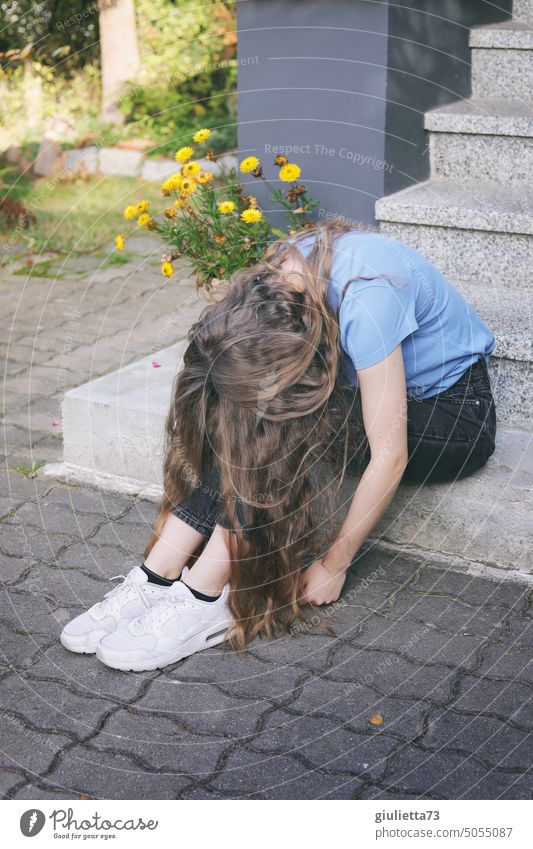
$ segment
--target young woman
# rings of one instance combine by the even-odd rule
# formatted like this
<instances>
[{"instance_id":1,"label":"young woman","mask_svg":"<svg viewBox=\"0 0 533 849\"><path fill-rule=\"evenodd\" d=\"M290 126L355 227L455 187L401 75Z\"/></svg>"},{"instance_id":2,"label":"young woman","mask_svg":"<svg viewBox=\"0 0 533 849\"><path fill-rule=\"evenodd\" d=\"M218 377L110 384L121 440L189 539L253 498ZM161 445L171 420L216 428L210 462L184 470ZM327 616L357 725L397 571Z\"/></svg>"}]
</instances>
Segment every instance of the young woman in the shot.
<instances>
[{"instance_id":1,"label":"young woman","mask_svg":"<svg viewBox=\"0 0 533 849\"><path fill-rule=\"evenodd\" d=\"M288 629L305 614L305 605L331 603L339 598L351 561L388 506L402 478L413 481L453 481L481 467L494 450L495 410L485 361L495 346L494 336L460 294L424 257L396 240L334 223L275 244L259 266L237 273L224 300L206 309L191 331L168 418L164 490L158 520L142 566L137 566L105 599L67 625L60 639L69 650L95 653L105 664L119 669L146 670L164 666L225 639L238 649L259 634L269 636ZM335 497L348 464L357 461L362 472L342 526L335 527ZM313 561L302 570L304 557Z\"/></svg>"}]
</instances>

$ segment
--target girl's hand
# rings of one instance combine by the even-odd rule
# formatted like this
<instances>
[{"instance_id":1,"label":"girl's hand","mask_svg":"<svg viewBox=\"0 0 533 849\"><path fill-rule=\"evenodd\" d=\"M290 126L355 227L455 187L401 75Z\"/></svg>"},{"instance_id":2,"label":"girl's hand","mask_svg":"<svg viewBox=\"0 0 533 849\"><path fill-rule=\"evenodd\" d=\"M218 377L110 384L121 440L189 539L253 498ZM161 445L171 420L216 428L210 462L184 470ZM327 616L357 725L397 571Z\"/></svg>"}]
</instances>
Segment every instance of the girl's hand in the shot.
<instances>
[{"instance_id":1,"label":"girl's hand","mask_svg":"<svg viewBox=\"0 0 533 849\"><path fill-rule=\"evenodd\" d=\"M321 559L317 559L304 572L302 578L302 602L320 605L329 604L337 601L340 595L346 579L346 571L341 571L333 573L326 568Z\"/></svg>"}]
</instances>

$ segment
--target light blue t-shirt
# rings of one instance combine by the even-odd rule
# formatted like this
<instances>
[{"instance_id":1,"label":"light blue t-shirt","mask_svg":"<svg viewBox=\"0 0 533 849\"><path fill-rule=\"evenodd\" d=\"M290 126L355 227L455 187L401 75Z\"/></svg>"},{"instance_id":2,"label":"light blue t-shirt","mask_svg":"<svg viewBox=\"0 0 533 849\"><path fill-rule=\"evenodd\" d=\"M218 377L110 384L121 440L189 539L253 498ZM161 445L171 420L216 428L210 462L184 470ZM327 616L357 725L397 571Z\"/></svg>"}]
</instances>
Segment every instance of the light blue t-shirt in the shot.
<instances>
[{"instance_id":1,"label":"light blue t-shirt","mask_svg":"<svg viewBox=\"0 0 533 849\"><path fill-rule=\"evenodd\" d=\"M465 299L432 264L416 251L399 241L381 234L352 231L336 239L331 278L328 285L328 300L336 313L344 284L352 277L365 277L373 279L355 281L349 285L340 307L339 320L341 345L346 355L346 375L351 384L357 385L356 372L380 362L401 343L408 395L415 398L429 398L451 387L469 366L483 356L488 357L495 347L495 339L492 333ZM314 239L312 235L297 247L305 258L309 254Z\"/></svg>"}]
</instances>

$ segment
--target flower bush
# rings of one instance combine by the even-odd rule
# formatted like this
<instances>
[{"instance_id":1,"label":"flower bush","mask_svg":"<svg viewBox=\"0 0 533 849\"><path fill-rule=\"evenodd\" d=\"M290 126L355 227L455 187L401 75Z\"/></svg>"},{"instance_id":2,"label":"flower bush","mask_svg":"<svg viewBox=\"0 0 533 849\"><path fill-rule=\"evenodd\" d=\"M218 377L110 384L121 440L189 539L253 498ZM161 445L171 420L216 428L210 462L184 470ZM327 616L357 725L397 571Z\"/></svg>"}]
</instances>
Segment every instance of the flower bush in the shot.
<instances>
[{"instance_id":1,"label":"flower bush","mask_svg":"<svg viewBox=\"0 0 533 849\"><path fill-rule=\"evenodd\" d=\"M207 171L206 162L215 162L216 158L210 150L204 151L204 165L195 159L196 151L193 143L180 148L175 155L179 169L162 183L161 190L168 203L162 213L153 214L144 200L126 207L123 214L126 221L136 221L136 226L157 232L164 240L169 249L162 257L161 272L167 278L174 274L173 260L183 256L193 264L198 285L210 286L216 281L228 278L240 268L252 265L260 260L270 240L287 234L273 228L264 215L255 196L246 193L234 170L229 171L220 166L216 179L211 169ZM240 164L240 173L250 175L268 185L273 200L284 208L291 234L304 227L310 226L309 215L318 202L309 197L305 186L298 183L301 173L300 167L279 155L273 164L279 168L278 179L289 186L275 189L264 177L262 164L256 156L247 156ZM202 129L194 134L192 142L201 147L210 140L211 130ZM122 234L114 239L117 250L124 250L125 240Z\"/></svg>"}]
</instances>

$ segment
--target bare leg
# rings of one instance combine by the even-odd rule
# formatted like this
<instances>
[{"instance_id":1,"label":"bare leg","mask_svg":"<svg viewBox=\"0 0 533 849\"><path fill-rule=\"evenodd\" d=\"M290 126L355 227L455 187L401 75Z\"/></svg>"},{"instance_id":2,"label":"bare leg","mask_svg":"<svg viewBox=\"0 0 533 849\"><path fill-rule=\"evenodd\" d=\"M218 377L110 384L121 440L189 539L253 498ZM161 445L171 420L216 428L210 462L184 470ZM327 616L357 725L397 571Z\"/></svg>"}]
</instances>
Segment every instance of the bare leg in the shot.
<instances>
[{"instance_id":1,"label":"bare leg","mask_svg":"<svg viewBox=\"0 0 533 849\"><path fill-rule=\"evenodd\" d=\"M172 580L179 576L187 562L204 540L204 536L186 523L172 514L169 514L158 539L154 545L145 561L147 567L162 577Z\"/></svg>"},{"instance_id":2,"label":"bare leg","mask_svg":"<svg viewBox=\"0 0 533 849\"><path fill-rule=\"evenodd\" d=\"M230 578L230 559L227 538L227 531L219 525L216 525L213 533L203 551L188 573L185 583L192 588L208 595L218 595Z\"/></svg>"}]
</instances>

